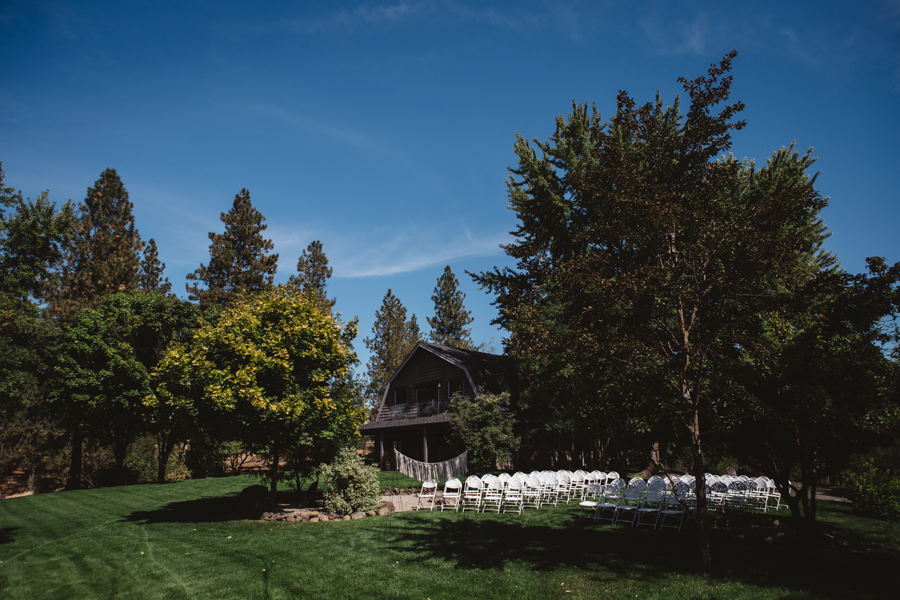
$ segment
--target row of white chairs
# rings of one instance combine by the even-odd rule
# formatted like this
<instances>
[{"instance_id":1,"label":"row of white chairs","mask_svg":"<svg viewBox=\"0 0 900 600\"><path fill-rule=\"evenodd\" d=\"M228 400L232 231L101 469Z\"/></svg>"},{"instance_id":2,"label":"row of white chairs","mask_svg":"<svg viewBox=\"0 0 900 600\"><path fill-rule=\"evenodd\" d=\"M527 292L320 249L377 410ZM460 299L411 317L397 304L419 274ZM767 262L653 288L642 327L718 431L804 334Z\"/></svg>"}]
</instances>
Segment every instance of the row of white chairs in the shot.
<instances>
[{"instance_id":1,"label":"row of white chairs","mask_svg":"<svg viewBox=\"0 0 900 600\"><path fill-rule=\"evenodd\" d=\"M670 490L663 481L661 486L656 480L642 485L634 481L626 483L622 478L604 487L596 484L588 487L587 494L596 498L595 500L585 500L580 503L580 517L591 518L596 521L606 521L612 524L627 523L634 527L648 526L661 529L666 527L681 529L685 518L685 505L690 502L690 488L685 482L677 482Z\"/></svg>"},{"instance_id":2,"label":"row of white chairs","mask_svg":"<svg viewBox=\"0 0 900 600\"><path fill-rule=\"evenodd\" d=\"M673 487L683 484L688 492L680 497L694 503L695 478L688 475L664 478L657 475L645 480L640 477L634 477L626 483L616 472L554 471L534 471L528 474L522 472L468 477L464 484L457 478L447 481L444 487L441 509L468 510L483 512L520 512L529 506L538 509L543 505L577 500L583 504L587 495L598 496L611 487L634 489L632 493L673 497ZM746 511L767 512L770 501L775 503L774 509L780 508L780 495L771 479L707 475L707 496L711 511ZM416 509L428 508L433 511L437 501L437 482L424 482L418 497Z\"/></svg>"}]
</instances>

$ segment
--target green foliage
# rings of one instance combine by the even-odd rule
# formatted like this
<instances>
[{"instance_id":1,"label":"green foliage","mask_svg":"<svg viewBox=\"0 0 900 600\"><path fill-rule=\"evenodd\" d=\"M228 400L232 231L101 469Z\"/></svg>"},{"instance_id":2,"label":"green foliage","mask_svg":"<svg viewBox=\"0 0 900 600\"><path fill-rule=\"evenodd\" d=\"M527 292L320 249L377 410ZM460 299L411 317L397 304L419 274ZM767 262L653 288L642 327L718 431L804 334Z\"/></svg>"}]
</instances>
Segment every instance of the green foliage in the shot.
<instances>
[{"instance_id":1,"label":"green foliage","mask_svg":"<svg viewBox=\"0 0 900 600\"><path fill-rule=\"evenodd\" d=\"M325 509L335 513L345 515L359 511L363 512L379 508L380 502L380 486L377 469L364 465L353 448L344 448L338 454L334 461L329 465L322 465L321 469L328 483L328 487L325 497Z\"/></svg>"},{"instance_id":2,"label":"green foliage","mask_svg":"<svg viewBox=\"0 0 900 600\"><path fill-rule=\"evenodd\" d=\"M132 290L136 288L142 243L134 223L133 204L115 169L106 169L92 187L88 189L84 202L79 205L72 243L66 255L62 285L54 299L54 306L66 319L83 307L94 307L104 298L114 293Z\"/></svg>"},{"instance_id":3,"label":"green foliage","mask_svg":"<svg viewBox=\"0 0 900 600\"><path fill-rule=\"evenodd\" d=\"M187 335L199 317L196 306L177 298L133 292L126 294L116 294L104 300L94 309L86 309L76 314L59 335L52 401L74 429L95 437L112 448L121 477L124 482L124 462L128 446L141 432L156 431L171 445L175 441L168 436L173 425L170 415L145 404L145 399L154 396L155 383L151 375L172 341Z\"/></svg>"},{"instance_id":4,"label":"green foliage","mask_svg":"<svg viewBox=\"0 0 900 600\"><path fill-rule=\"evenodd\" d=\"M171 289L171 284L168 279L162 276L166 265L159 260L157 247L154 239L151 238L148 242L144 249L143 258L139 266L138 279L137 283L140 290L147 292L156 292L164 295L169 293Z\"/></svg>"},{"instance_id":5,"label":"green foliage","mask_svg":"<svg viewBox=\"0 0 900 600\"><path fill-rule=\"evenodd\" d=\"M515 417L508 411L510 398L508 393L496 394L484 394L474 399L458 394L452 396L450 406L446 412L451 418L451 439L456 445L464 447L468 450L468 463L471 469L493 469L499 463L507 461L518 448L521 440L514 434Z\"/></svg>"},{"instance_id":6,"label":"green foliage","mask_svg":"<svg viewBox=\"0 0 900 600\"><path fill-rule=\"evenodd\" d=\"M464 304L465 294L458 289L458 280L448 264L443 273L438 279L432 298L435 305L435 317L427 317L427 322L432 329L430 336L433 342L448 346L462 348L469 348L473 347L469 325L473 322L470 311L466 310Z\"/></svg>"},{"instance_id":7,"label":"green foliage","mask_svg":"<svg viewBox=\"0 0 900 600\"><path fill-rule=\"evenodd\" d=\"M136 439L129 448L125 460L125 467L127 471L127 482L132 483L147 483L158 482L159 464L159 454L156 436L150 435L145 435ZM189 473L182 454L178 453L171 457L167 462L165 469L165 481L176 481L188 478Z\"/></svg>"},{"instance_id":8,"label":"green foliage","mask_svg":"<svg viewBox=\"0 0 900 600\"><path fill-rule=\"evenodd\" d=\"M67 203L58 211L45 192L36 200L25 200L21 193L3 186L4 173L0 162L0 408L0 476L5 476L17 469L27 470L35 490L56 489L61 475L60 466L65 459L65 437L52 413L46 409L46 373L53 358L54 324L38 303L46 299L58 285L63 253L72 228L73 214L71 204Z\"/></svg>"},{"instance_id":9,"label":"green foliage","mask_svg":"<svg viewBox=\"0 0 900 600\"><path fill-rule=\"evenodd\" d=\"M321 241L315 240L304 250L298 260L297 269L298 273L290 277L290 283L299 285L303 292L312 294L317 298L322 308L331 311L336 301L335 299L328 299L326 289L328 280L332 274L332 270L328 265L328 260L324 252Z\"/></svg>"},{"instance_id":10,"label":"green foliage","mask_svg":"<svg viewBox=\"0 0 900 600\"><path fill-rule=\"evenodd\" d=\"M880 518L892 521L900 521L900 476L890 471L881 470L875 467L870 460L860 470L847 476L846 489L847 494L857 508Z\"/></svg>"},{"instance_id":11,"label":"green foliage","mask_svg":"<svg viewBox=\"0 0 900 600\"><path fill-rule=\"evenodd\" d=\"M407 310L389 288L385 296L381 307L376 313L371 338L365 338L364 343L371 353L367 366L367 376L369 381L367 391L369 398L374 404L381 399L388 381L422 337L414 314L407 322L406 316Z\"/></svg>"},{"instance_id":12,"label":"green foliage","mask_svg":"<svg viewBox=\"0 0 900 600\"><path fill-rule=\"evenodd\" d=\"M249 191L243 188L235 197L232 208L227 213L221 213L220 219L226 226L223 234L209 233L210 245L210 260L208 266L202 265L195 271L187 276L187 280L206 284L203 289L199 283L185 285L191 301L198 301L203 310L215 303L227 307L233 298L244 293L259 291L272 284L277 267L278 254L268 254L274 247L273 242L264 238L261 233L266 230L265 217L252 205Z\"/></svg>"},{"instance_id":13,"label":"green foliage","mask_svg":"<svg viewBox=\"0 0 900 600\"><path fill-rule=\"evenodd\" d=\"M343 324L306 294L298 294L293 286L283 286L234 299L214 323L203 323L191 340L173 345L157 370L160 383L156 397L147 399L150 405L193 414L207 430L219 439L238 440L255 448L268 449L277 458L292 449L313 448L344 436L364 423L365 411L354 399L342 393L339 385L356 359L351 343L357 332L355 321Z\"/></svg>"},{"instance_id":14,"label":"green foliage","mask_svg":"<svg viewBox=\"0 0 900 600\"><path fill-rule=\"evenodd\" d=\"M69 201L57 210L56 204L49 201L48 192L44 192L35 200L25 200L20 192L3 186L4 173L0 162L0 293L8 294L20 301L46 299L59 283L59 272L74 220L72 205Z\"/></svg>"}]
</instances>

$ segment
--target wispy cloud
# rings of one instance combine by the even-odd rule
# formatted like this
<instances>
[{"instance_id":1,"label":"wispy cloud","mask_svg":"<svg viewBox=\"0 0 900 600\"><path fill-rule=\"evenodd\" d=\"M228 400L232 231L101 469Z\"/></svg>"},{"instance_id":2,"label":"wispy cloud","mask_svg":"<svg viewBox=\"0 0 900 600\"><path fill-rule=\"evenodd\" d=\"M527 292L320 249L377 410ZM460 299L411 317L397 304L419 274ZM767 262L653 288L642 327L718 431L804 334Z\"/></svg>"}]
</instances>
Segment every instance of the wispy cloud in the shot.
<instances>
[{"instance_id":1,"label":"wispy cloud","mask_svg":"<svg viewBox=\"0 0 900 600\"><path fill-rule=\"evenodd\" d=\"M698 11L691 19L666 20L660 15L649 16L639 19L638 23L659 54L700 54L704 53L709 43L710 31L709 19L706 13Z\"/></svg>"},{"instance_id":2,"label":"wispy cloud","mask_svg":"<svg viewBox=\"0 0 900 600\"><path fill-rule=\"evenodd\" d=\"M349 10L345 9L337 12L318 17L310 18L306 17L281 20L278 24L279 28L288 31L302 33L314 33L346 28L361 24L378 25L392 24L409 21L421 15L436 10L436 3L431 0L424 0L417 2L403 0L393 4L363 5Z\"/></svg>"},{"instance_id":3,"label":"wispy cloud","mask_svg":"<svg viewBox=\"0 0 900 600\"><path fill-rule=\"evenodd\" d=\"M257 116L277 120L291 126L334 141L352 146L367 152L376 152L383 155L385 149L382 143L377 143L372 139L360 134L357 130L344 129L327 125L328 119L302 116L271 105L250 105L247 110Z\"/></svg>"},{"instance_id":4,"label":"wispy cloud","mask_svg":"<svg viewBox=\"0 0 900 600\"><path fill-rule=\"evenodd\" d=\"M550 28L564 31L571 38L580 39L587 24L585 19L589 12L579 7L580 2L549 1L526 7L518 3L506 10L477 3L470 5L454 0L403 0L399 2L360 6L314 17L301 17L282 20L275 24L275 28L294 33L311 34L338 31L351 31L357 28L396 26L430 20L443 26L453 21L515 29L539 30ZM271 26L262 26L267 29Z\"/></svg>"},{"instance_id":5,"label":"wispy cloud","mask_svg":"<svg viewBox=\"0 0 900 600\"><path fill-rule=\"evenodd\" d=\"M349 250L336 255L334 263L334 277L352 278L359 277L382 276L408 272L443 263L450 263L456 259L473 256L487 256L501 254L500 244L510 241L508 234L476 236L465 230L450 238L443 232L419 229L416 234L399 234L367 248L360 248L358 242L344 247Z\"/></svg>"}]
</instances>

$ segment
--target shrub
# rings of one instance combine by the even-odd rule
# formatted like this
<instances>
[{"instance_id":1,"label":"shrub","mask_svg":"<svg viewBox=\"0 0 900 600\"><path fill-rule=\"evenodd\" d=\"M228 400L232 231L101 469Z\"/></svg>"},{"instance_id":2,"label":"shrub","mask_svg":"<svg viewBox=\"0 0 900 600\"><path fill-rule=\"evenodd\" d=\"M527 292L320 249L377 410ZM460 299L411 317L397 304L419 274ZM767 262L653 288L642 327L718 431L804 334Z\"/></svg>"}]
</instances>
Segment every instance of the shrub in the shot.
<instances>
[{"instance_id":1,"label":"shrub","mask_svg":"<svg viewBox=\"0 0 900 600\"><path fill-rule=\"evenodd\" d=\"M888 471L883 471L875 467L870 459L859 472L850 474L847 478L846 493L857 508L883 519L894 521L900 521L900 477Z\"/></svg>"},{"instance_id":2,"label":"shrub","mask_svg":"<svg viewBox=\"0 0 900 600\"><path fill-rule=\"evenodd\" d=\"M373 510L379 507L380 501L380 486L376 469L372 467L365 466L358 457L356 451L350 448L345 448L340 451L332 464L328 465L323 465L321 469L328 483L328 489L325 494L325 508L331 512L344 515L359 511Z\"/></svg>"}]
</instances>

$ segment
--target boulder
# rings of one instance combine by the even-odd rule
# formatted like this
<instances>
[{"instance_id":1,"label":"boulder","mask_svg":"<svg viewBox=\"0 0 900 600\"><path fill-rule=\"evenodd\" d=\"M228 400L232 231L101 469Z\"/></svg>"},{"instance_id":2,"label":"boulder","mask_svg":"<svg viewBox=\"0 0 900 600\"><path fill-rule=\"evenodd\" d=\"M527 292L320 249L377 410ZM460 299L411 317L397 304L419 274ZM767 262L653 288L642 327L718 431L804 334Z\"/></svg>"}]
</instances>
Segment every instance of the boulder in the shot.
<instances>
[{"instance_id":1,"label":"boulder","mask_svg":"<svg viewBox=\"0 0 900 600\"><path fill-rule=\"evenodd\" d=\"M323 514L319 516L319 521L322 522L327 522L330 520L329 516Z\"/></svg>"},{"instance_id":2,"label":"boulder","mask_svg":"<svg viewBox=\"0 0 900 600\"><path fill-rule=\"evenodd\" d=\"M347 521L351 520L351 519L350 515L344 515L342 518L343 521Z\"/></svg>"},{"instance_id":3,"label":"boulder","mask_svg":"<svg viewBox=\"0 0 900 600\"><path fill-rule=\"evenodd\" d=\"M319 515L318 511L312 511L309 513L309 517L312 518L317 518Z\"/></svg>"},{"instance_id":4,"label":"boulder","mask_svg":"<svg viewBox=\"0 0 900 600\"><path fill-rule=\"evenodd\" d=\"M313 517L309 519L309 523L317 523L319 522L319 518L317 517Z\"/></svg>"},{"instance_id":5,"label":"boulder","mask_svg":"<svg viewBox=\"0 0 900 600\"><path fill-rule=\"evenodd\" d=\"M370 510L366 512L366 516L369 517L373 517L377 514L375 510Z\"/></svg>"},{"instance_id":6,"label":"boulder","mask_svg":"<svg viewBox=\"0 0 900 600\"><path fill-rule=\"evenodd\" d=\"M356 520L357 520L365 518L365 513L357 511L358 512L355 512L350 515L351 519Z\"/></svg>"},{"instance_id":7,"label":"boulder","mask_svg":"<svg viewBox=\"0 0 900 600\"><path fill-rule=\"evenodd\" d=\"M392 509L386 505L382 505L376 512L379 515L384 516L389 515L392 511Z\"/></svg>"},{"instance_id":8,"label":"boulder","mask_svg":"<svg viewBox=\"0 0 900 600\"><path fill-rule=\"evenodd\" d=\"M388 509L388 513L391 513L396 511L396 509L392 502L383 502L381 508L386 508Z\"/></svg>"}]
</instances>

